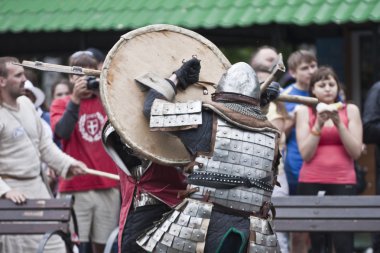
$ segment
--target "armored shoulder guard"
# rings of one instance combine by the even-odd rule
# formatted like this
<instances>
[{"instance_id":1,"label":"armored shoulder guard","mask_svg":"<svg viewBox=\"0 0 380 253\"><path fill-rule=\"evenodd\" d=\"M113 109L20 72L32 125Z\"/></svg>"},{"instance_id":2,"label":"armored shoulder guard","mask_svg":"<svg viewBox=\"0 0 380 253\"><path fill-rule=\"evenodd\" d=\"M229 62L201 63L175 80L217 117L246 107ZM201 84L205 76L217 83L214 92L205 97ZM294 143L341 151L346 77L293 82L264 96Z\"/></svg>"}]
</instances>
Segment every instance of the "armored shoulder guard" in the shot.
<instances>
[{"instance_id":1,"label":"armored shoulder guard","mask_svg":"<svg viewBox=\"0 0 380 253\"><path fill-rule=\"evenodd\" d=\"M189 101L185 103L172 103L165 100L159 99L155 99L151 111L150 123L150 127L152 131L174 131L195 128L202 124L202 101Z\"/></svg>"}]
</instances>

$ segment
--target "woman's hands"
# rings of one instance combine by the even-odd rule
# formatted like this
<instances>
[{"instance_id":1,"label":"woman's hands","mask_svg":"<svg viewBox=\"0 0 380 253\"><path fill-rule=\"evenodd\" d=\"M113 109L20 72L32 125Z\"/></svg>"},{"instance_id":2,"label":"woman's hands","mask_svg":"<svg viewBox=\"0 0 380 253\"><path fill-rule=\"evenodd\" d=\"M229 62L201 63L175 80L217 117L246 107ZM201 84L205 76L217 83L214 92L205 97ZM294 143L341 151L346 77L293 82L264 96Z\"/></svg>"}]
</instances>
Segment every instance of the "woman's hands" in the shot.
<instances>
[{"instance_id":1,"label":"woman's hands","mask_svg":"<svg viewBox=\"0 0 380 253\"><path fill-rule=\"evenodd\" d=\"M333 111L329 114L331 115L329 116L331 120L332 120L335 126L339 129L341 122L341 121L338 111Z\"/></svg>"},{"instance_id":2,"label":"woman's hands","mask_svg":"<svg viewBox=\"0 0 380 253\"><path fill-rule=\"evenodd\" d=\"M344 105L340 102L337 103L333 104L329 104L319 103L317 106L317 118L315 126L314 125L316 131L320 131L324 124L330 119L331 119L334 125L338 128L340 127L341 122L338 110Z\"/></svg>"},{"instance_id":3,"label":"woman's hands","mask_svg":"<svg viewBox=\"0 0 380 253\"><path fill-rule=\"evenodd\" d=\"M321 111L323 112L318 112L317 115L317 119L315 123L314 127L316 131L320 132L324 125L326 121L328 121L330 119L330 115L328 111Z\"/></svg>"}]
</instances>

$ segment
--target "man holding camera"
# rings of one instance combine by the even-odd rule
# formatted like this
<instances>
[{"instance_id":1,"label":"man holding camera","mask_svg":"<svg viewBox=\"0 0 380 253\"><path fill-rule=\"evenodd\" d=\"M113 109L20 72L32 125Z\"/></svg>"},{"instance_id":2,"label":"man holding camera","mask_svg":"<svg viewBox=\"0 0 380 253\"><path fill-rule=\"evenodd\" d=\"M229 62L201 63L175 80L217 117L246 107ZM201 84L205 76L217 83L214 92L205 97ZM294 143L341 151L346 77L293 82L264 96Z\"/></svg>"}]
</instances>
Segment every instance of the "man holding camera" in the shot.
<instances>
[{"instance_id":1,"label":"man holding camera","mask_svg":"<svg viewBox=\"0 0 380 253\"><path fill-rule=\"evenodd\" d=\"M77 159L82 161L90 168L101 171L117 174L117 166L106 153L102 145L101 136L102 132L102 128L107 118L99 96L98 81L85 76L70 75L70 82L74 85L72 95L53 101L51 108L51 125L54 132L62 141L63 151ZM75 198L74 210L75 210L78 222L80 246L80 252L85 252L91 241L92 253L103 252L105 244L109 235L117 225L120 207L120 198L119 185L118 181L98 176L90 175L86 175L70 180L61 180L59 186L59 192L63 194L73 194ZM80 51L73 54L69 60L69 65L97 69L97 62L90 51Z\"/></svg>"}]
</instances>

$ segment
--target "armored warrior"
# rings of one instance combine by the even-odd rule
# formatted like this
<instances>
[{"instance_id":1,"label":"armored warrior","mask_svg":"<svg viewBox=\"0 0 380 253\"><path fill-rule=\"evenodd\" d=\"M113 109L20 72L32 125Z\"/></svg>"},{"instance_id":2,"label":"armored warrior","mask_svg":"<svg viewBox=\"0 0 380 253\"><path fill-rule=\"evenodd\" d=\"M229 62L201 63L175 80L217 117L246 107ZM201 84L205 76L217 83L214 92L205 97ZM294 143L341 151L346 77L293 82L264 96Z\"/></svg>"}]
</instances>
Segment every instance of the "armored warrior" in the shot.
<instances>
[{"instance_id":1,"label":"armored warrior","mask_svg":"<svg viewBox=\"0 0 380 253\"><path fill-rule=\"evenodd\" d=\"M279 156L278 148L279 132L266 118L261 112L260 101L265 98L267 102L276 97L276 92L260 94L260 86L255 72L248 64L240 62L231 66L220 80L210 102L191 101L172 103L178 88L184 90L199 80L200 61L194 57L187 61L168 79L149 78L149 74L136 80L150 88L146 97L144 108L144 115L150 118L150 127L152 131L169 131L180 139L194 159L183 169L187 175L188 187L184 195L185 199L170 212L164 215L163 219L138 239L137 243L148 252L246 252L280 252L272 224L274 213L271 203L271 194L276 181L277 167Z\"/></svg>"}]
</instances>

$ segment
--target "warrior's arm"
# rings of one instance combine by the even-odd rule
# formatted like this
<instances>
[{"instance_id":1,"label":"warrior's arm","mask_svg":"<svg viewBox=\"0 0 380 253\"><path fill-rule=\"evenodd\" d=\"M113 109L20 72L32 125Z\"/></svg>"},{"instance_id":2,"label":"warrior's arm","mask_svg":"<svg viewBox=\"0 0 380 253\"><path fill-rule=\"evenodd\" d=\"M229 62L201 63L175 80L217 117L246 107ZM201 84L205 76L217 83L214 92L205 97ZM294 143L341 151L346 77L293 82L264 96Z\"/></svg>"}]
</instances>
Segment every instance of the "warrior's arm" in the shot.
<instances>
[{"instance_id":1,"label":"warrior's arm","mask_svg":"<svg viewBox=\"0 0 380 253\"><path fill-rule=\"evenodd\" d=\"M174 71L172 75L168 78L165 79L147 74L148 78L141 77L136 79L137 82L143 84L144 86L149 88L144 104L143 112L146 118L150 119L151 115L151 110L155 99L160 99L169 101L173 100L175 95L177 92L177 86L182 87L180 88L185 89L189 86L195 83L199 80L200 65L200 61L194 57L190 60L185 62L178 70Z\"/></svg>"},{"instance_id":2,"label":"warrior's arm","mask_svg":"<svg viewBox=\"0 0 380 253\"><path fill-rule=\"evenodd\" d=\"M173 99L177 91L178 86L184 90L191 85L198 82L199 78L200 68L201 70L200 62L197 58L193 57L193 58L183 63L183 64L178 70L174 71L172 75L168 78L164 79L154 76L150 76L147 78L141 77L136 79L137 82L141 83L147 87L151 88L148 92L144 105L144 115L149 119L151 115L151 110L155 99L158 98L170 101Z\"/></svg>"},{"instance_id":3,"label":"warrior's arm","mask_svg":"<svg viewBox=\"0 0 380 253\"><path fill-rule=\"evenodd\" d=\"M212 122L213 118L212 113L205 110L202 114L202 124L198 126L198 128L189 129L185 131L172 131L171 133L179 137L192 155L198 150L209 150L210 147L211 137ZM144 103L144 107L143 111L146 118L150 120L152 106L155 99L166 99L162 94L155 90L151 88L148 92Z\"/></svg>"},{"instance_id":4,"label":"warrior's arm","mask_svg":"<svg viewBox=\"0 0 380 253\"><path fill-rule=\"evenodd\" d=\"M200 68L198 59L193 58L192 60L185 62L179 70L175 71L171 77L163 82L161 81L159 86L152 85L147 93L146 99L145 99L143 112L146 118L151 120L153 103L157 99L169 101L173 99L177 91L177 84L181 89L185 89L190 85L198 81ZM209 150L211 141L211 134L213 117L211 112L203 111L201 115L200 123L190 127L185 125L181 131L181 127L174 129L165 129L180 138L191 154L195 154L196 151L205 151ZM184 114L192 115L190 111ZM194 122L188 124L190 125L194 124ZM173 94L171 96L167 94Z\"/></svg>"},{"instance_id":5,"label":"warrior's arm","mask_svg":"<svg viewBox=\"0 0 380 253\"><path fill-rule=\"evenodd\" d=\"M147 93L144 103L144 107L143 110L144 116L148 119L150 119L152 107L155 100L156 99L160 99L167 100L164 95L163 95L154 89L151 88Z\"/></svg>"},{"instance_id":6,"label":"warrior's arm","mask_svg":"<svg viewBox=\"0 0 380 253\"><path fill-rule=\"evenodd\" d=\"M173 92L165 92L166 96L157 90L153 88L149 89L144 104L144 108L143 112L146 118L149 119L151 115L151 111L153 104L154 100L157 99L169 100L173 99L172 95L168 95L168 93L173 95L174 96L177 92L177 86L179 83L179 78L177 78L177 74L173 73L169 78L165 79L166 83L166 89L160 89L163 91L173 90Z\"/></svg>"}]
</instances>

